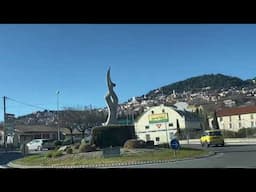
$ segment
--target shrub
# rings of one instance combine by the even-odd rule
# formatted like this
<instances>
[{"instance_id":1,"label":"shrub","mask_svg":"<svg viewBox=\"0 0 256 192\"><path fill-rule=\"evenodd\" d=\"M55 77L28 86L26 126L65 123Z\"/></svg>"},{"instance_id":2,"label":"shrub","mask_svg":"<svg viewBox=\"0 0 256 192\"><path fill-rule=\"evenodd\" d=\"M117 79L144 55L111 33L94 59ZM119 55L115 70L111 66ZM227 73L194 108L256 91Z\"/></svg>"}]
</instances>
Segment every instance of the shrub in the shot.
<instances>
[{"instance_id":1,"label":"shrub","mask_svg":"<svg viewBox=\"0 0 256 192\"><path fill-rule=\"evenodd\" d=\"M146 141L146 147L149 148L154 148L154 141L152 140L148 141Z\"/></svg>"},{"instance_id":2,"label":"shrub","mask_svg":"<svg viewBox=\"0 0 256 192\"><path fill-rule=\"evenodd\" d=\"M81 144L79 148L79 153L88 152L95 151L96 150L96 146L94 145L85 144Z\"/></svg>"},{"instance_id":3,"label":"shrub","mask_svg":"<svg viewBox=\"0 0 256 192\"><path fill-rule=\"evenodd\" d=\"M90 142L86 139L84 138L81 140L81 144L90 144Z\"/></svg>"},{"instance_id":4,"label":"shrub","mask_svg":"<svg viewBox=\"0 0 256 192\"><path fill-rule=\"evenodd\" d=\"M158 147L161 148L170 148L169 144L167 143L161 143L163 144L159 144Z\"/></svg>"},{"instance_id":5,"label":"shrub","mask_svg":"<svg viewBox=\"0 0 256 192\"><path fill-rule=\"evenodd\" d=\"M67 138L63 140L62 145L71 145L72 143L72 142L71 138Z\"/></svg>"},{"instance_id":6,"label":"shrub","mask_svg":"<svg viewBox=\"0 0 256 192\"><path fill-rule=\"evenodd\" d=\"M62 145L62 141L56 140L55 142L54 140L54 144L57 148L57 146L61 146Z\"/></svg>"},{"instance_id":7,"label":"shrub","mask_svg":"<svg viewBox=\"0 0 256 192\"><path fill-rule=\"evenodd\" d=\"M130 139L126 141L123 147L128 149L139 148L144 148L146 145L145 141L142 140Z\"/></svg>"},{"instance_id":8,"label":"shrub","mask_svg":"<svg viewBox=\"0 0 256 192\"><path fill-rule=\"evenodd\" d=\"M24 145L23 143L20 147L20 150L24 156L25 155L29 153L29 151L28 146L24 143Z\"/></svg>"},{"instance_id":9,"label":"shrub","mask_svg":"<svg viewBox=\"0 0 256 192\"><path fill-rule=\"evenodd\" d=\"M51 151L46 154L46 157L51 158L53 158L58 157L63 155L61 151L53 150L55 151Z\"/></svg>"},{"instance_id":10,"label":"shrub","mask_svg":"<svg viewBox=\"0 0 256 192\"><path fill-rule=\"evenodd\" d=\"M75 143L74 145L74 149L79 149L80 145L80 143Z\"/></svg>"},{"instance_id":11,"label":"shrub","mask_svg":"<svg viewBox=\"0 0 256 192\"><path fill-rule=\"evenodd\" d=\"M241 138L250 137L254 137L256 133L256 129L254 128L241 128L243 129L239 129L238 132L228 130L224 130L222 131L225 138Z\"/></svg>"},{"instance_id":12,"label":"shrub","mask_svg":"<svg viewBox=\"0 0 256 192\"><path fill-rule=\"evenodd\" d=\"M238 137L237 132L228 130L223 130L222 133L225 139L226 138L237 138Z\"/></svg>"},{"instance_id":13,"label":"shrub","mask_svg":"<svg viewBox=\"0 0 256 192\"><path fill-rule=\"evenodd\" d=\"M72 148L68 148L66 151L67 154L72 154L73 152Z\"/></svg>"},{"instance_id":14,"label":"shrub","mask_svg":"<svg viewBox=\"0 0 256 192\"><path fill-rule=\"evenodd\" d=\"M134 126L128 125L107 125L109 126L104 126L96 127L92 129L92 143L102 148L111 146L115 147L116 146L123 146L125 142L129 139L134 139L135 137L135 135Z\"/></svg>"},{"instance_id":15,"label":"shrub","mask_svg":"<svg viewBox=\"0 0 256 192\"><path fill-rule=\"evenodd\" d=\"M47 153L46 156L46 157L51 158L53 154L54 151L51 151Z\"/></svg>"},{"instance_id":16,"label":"shrub","mask_svg":"<svg viewBox=\"0 0 256 192\"><path fill-rule=\"evenodd\" d=\"M53 151L52 156L53 157L55 158L56 157L62 156L63 155L61 151Z\"/></svg>"}]
</instances>

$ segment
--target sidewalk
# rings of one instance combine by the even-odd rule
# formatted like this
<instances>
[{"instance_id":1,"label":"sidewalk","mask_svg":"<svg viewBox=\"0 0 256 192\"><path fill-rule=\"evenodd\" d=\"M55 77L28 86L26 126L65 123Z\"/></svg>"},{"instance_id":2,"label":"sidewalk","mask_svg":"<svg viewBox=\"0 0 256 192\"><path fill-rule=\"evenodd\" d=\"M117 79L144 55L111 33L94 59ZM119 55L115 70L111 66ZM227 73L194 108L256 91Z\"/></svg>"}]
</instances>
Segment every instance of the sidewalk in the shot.
<instances>
[{"instance_id":1,"label":"sidewalk","mask_svg":"<svg viewBox=\"0 0 256 192\"><path fill-rule=\"evenodd\" d=\"M232 145L256 145L256 138L225 138L225 144ZM189 139L189 144L200 144L200 140L198 139ZM180 144L188 144L188 140L180 140Z\"/></svg>"}]
</instances>

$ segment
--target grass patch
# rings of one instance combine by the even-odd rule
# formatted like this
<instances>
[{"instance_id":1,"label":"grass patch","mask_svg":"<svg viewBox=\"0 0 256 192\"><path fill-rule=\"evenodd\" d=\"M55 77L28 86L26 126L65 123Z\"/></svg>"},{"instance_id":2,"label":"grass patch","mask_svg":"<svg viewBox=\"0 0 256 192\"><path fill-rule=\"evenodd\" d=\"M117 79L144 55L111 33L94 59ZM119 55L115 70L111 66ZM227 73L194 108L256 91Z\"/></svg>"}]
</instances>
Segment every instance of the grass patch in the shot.
<instances>
[{"instance_id":1,"label":"grass patch","mask_svg":"<svg viewBox=\"0 0 256 192\"><path fill-rule=\"evenodd\" d=\"M151 151L147 151L135 153L124 153L119 157L103 158L99 157L91 158L86 158L81 154L70 154L64 155L60 157L52 158L47 157L47 155L33 155L14 161L15 164L26 165L36 165L47 166L54 165L58 166L69 165L85 165L102 164L106 164L122 162L122 163L131 162L143 161L152 160L164 160L181 159L190 157L194 157L204 155L209 153L205 150L197 149L183 148L178 150L176 154L176 159L174 156L173 150L169 149L158 149Z\"/></svg>"}]
</instances>

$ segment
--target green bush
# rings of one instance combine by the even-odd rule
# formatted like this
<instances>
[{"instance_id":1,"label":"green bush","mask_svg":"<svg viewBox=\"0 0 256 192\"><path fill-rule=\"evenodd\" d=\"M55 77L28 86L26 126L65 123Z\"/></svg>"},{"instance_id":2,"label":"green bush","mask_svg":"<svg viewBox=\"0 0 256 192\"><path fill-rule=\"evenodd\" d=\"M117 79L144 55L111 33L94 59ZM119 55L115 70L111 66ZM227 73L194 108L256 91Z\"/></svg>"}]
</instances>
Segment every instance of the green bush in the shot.
<instances>
[{"instance_id":1,"label":"green bush","mask_svg":"<svg viewBox=\"0 0 256 192\"><path fill-rule=\"evenodd\" d=\"M251 137L255 137L256 135L256 128L241 128L243 129L239 129L238 132L227 130L223 130L222 132L225 138L240 138Z\"/></svg>"},{"instance_id":2,"label":"green bush","mask_svg":"<svg viewBox=\"0 0 256 192\"><path fill-rule=\"evenodd\" d=\"M63 140L62 145L71 145L72 143L72 142L71 138L67 138Z\"/></svg>"},{"instance_id":3,"label":"green bush","mask_svg":"<svg viewBox=\"0 0 256 192\"><path fill-rule=\"evenodd\" d=\"M87 152L96 151L96 146L94 145L85 144L81 144L79 148L79 153Z\"/></svg>"},{"instance_id":4,"label":"green bush","mask_svg":"<svg viewBox=\"0 0 256 192\"><path fill-rule=\"evenodd\" d=\"M54 144L57 148L57 146L61 146L62 145L62 141L56 140L55 142L54 140Z\"/></svg>"},{"instance_id":5,"label":"green bush","mask_svg":"<svg viewBox=\"0 0 256 192\"><path fill-rule=\"evenodd\" d=\"M92 129L92 143L102 148L112 146L112 147L119 146L123 146L125 142L129 139L134 139L135 137L134 125L108 125L108 126L104 126L96 127Z\"/></svg>"},{"instance_id":6,"label":"green bush","mask_svg":"<svg viewBox=\"0 0 256 192\"><path fill-rule=\"evenodd\" d=\"M51 158L53 153L53 151L51 151L47 153L46 156L46 157Z\"/></svg>"},{"instance_id":7,"label":"green bush","mask_svg":"<svg viewBox=\"0 0 256 192\"><path fill-rule=\"evenodd\" d=\"M238 136L237 132L228 130L223 130L222 133L225 139L226 138L237 138Z\"/></svg>"},{"instance_id":8,"label":"green bush","mask_svg":"<svg viewBox=\"0 0 256 192\"><path fill-rule=\"evenodd\" d=\"M53 158L58 157L63 155L61 151L54 151L52 155Z\"/></svg>"},{"instance_id":9,"label":"green bush","mask_svg":"<svg viewBox=\"0 0 256 192\"><path fill-rule=\"evenodd\" d=\"M88 140L84 138L81 140L81 144L90 144L90 140L89 142Z\"/></svg>"},{"instance_id":10,"label":"green bush","mask_svg":"<svg viewBox=\"0 0 256 192\"><path fill-rule=\"evenodd\" d=\"M146 145L145 141L142 140L130 139L125 142L123 147L127 149L142 148L146 147Z\"/></svg>"},{"instance_id":11,"label":"green bush","mask_svg":"<svg viewBox=\"0 0 256 192\"><path fill-rule=\"evenodd\" d=\"M46 154L46 157L51 158L53 158L58 157L63 155L61 151L55 150L53 151L51 151Z\"/></svg>"},{"instance_id":12,"label":"green bush","mask_svg":"<svg viewBox=\"0 0 256 192\"><path fill-rule=\"evenodd\" d=\"M241 128L243 129L239 129L238 133L237 131L237 136L243 138L247 137L251 137L255 136L256 132L256 128Z\"/></svg>"},{"instance_id":13,"label":"green bush","mask_svg":"<svg viewBox=\"0 0 256 192\"><path fill-rule=\"evenodd\" d=\"M20 147L20 150L24 156L25 155L29 153L29 151L28 146L24 143L24 145L23 143Z\"/></svg>"},{"instance_id":14,"label":"green bush","mask_svg":"<svg viewBox=\"0 0 256 192\"><path fill-rule=\"evenodd\" d=\"M68 148L66 151L67 154L72 154L73 152L72 148Z\"/></svg>"},{"instance_id":15,"label":"green bush","mask_svg":"<svg viewBox=\"0 0 256 192\"><path fill-rule=\"evenodd\" d=\"M74 149L79 149L80 145L80 143L75 143L74 145Z\"/></svg>"},{"instance_id":16,"label":"green bush","mask_svg":"<svg viewBox=\"0 0 256 192\"><path fill-rule=\"evenodd\" d=\"M152 140L148 140L150 141L146 141L146 147L149 148L154 148L154 141Z\"/></svg>"},{"instance_id":17,"label":"green bush","mask_svg":"<svg viewBox=\"0 0 256 192\"><path fill-rule=\"evenodd\" d=\"M170 148L169 144L167 143L163 143L158 145L157 146L157 147L162 148Z\"/></svg>"}]
</instances>

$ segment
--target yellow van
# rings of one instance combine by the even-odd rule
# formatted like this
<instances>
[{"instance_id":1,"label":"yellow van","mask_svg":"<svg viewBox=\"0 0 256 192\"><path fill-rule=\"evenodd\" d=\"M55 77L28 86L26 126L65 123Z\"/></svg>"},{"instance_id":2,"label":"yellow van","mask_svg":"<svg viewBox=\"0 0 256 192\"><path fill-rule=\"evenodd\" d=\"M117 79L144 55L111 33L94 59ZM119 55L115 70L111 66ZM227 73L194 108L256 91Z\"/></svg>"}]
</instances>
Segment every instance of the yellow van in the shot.
<instances>
[{"instance_id":1,"label":"yellow van","mask_svg":"<svg viewBox=\"0 0 256 192\"><path fill-rule=\"evenodd\" d=\"M219 130L208 130L204 132L200 139L200 144L201 142L202 147L209 147L211 145L219 145L224 146L224 138L222 132Z\"/></svg>"}]
</instances>

